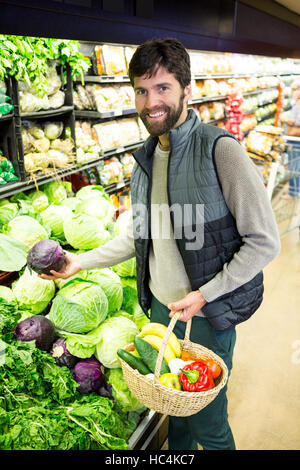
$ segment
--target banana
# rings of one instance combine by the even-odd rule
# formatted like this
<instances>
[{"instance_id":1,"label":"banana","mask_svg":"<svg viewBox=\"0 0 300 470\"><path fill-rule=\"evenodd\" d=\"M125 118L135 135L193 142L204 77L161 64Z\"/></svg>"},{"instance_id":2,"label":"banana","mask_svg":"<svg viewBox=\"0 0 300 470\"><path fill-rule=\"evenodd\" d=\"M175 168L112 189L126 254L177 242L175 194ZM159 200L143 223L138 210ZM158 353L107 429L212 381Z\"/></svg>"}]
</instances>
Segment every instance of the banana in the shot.
<instances>
[{"instance_id":1,"label":"banana","mask_svg":"<svg viewBox=\"0 0 300 470\"><path fill-rule=\"evenodd\" d=\"M142 338L146 341L154 348L158 351L161 349L162 343L162 338L158 336L154 335L147 335ZM167 363L171 360L176 358L175 352L169 344L167 344L165 350L163 357Z\"/></svg>"},{"instance_id":2,"label":"banana","mask_svg":"<svg viewBox=\"0 0 300 470\"><path fill-rule=\"evenodd\" d=\"M163 338L167 329L167 328L164 324L152 322L145 324L140 333L139 336L143 338L144 336L149 335L155 335L160 337ZM171 346L175 353L176 357L180 357L181 355L181 346L176 336L172 331L171 333L168 342L169 345Z\"/></svg>"}]
</instances>

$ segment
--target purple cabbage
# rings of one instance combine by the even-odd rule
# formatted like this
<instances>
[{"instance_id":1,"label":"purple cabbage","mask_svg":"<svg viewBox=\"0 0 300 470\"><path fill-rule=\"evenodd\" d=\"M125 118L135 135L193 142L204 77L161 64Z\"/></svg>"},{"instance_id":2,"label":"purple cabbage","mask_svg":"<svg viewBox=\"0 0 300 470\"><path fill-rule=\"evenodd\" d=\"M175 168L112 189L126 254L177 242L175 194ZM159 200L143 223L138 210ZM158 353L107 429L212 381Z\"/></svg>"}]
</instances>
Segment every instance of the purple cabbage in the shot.
<instances>
[{"instance_id":1,"label":"purple cabbage","mask_svg":"<svg viewBox=\"0 0 300 470\"><path fill-rule=\"evenodd\" d=\"M27 262L29 270L37 272L39 274L51 274L50 270L53 270L59 272L63 269L66 264L66 260L65 253L59 243L53 240L49 239L45 239L36 243L29 251L27 258Z\"/></svg>"},{"instance_id":2,"label":"purple cabbage","mask_svg":"<svg viewBox=\"0 0 300 470\"><path fill-rule=\"evenodd\" d=\"M66 346L66 342L64 338L59 338L53 343L52 347L51 352L52 357L54 358L57 365L61 366L65 366L69 368L70 369L72 369L80 359L74 356L67 350Z\"/></svg>"},{"instance_id":3,"label":"purple cabbage","mask_svg":"<svg viewBox=\"0 0 300 470\"><path fill-rule=\"evenodd\" d=\"M91 357L92 358L84 359L80 360L71 371L76 382L81 385L77 389L79 393L84 394L95 392L105 383L105 377L103 371L103 367L101 363L95 358Z\"/></svg>"},{"instance_id":4,"label":"purple cabbage","mask_svg":"<svg viewBox=\"0 0 300 470\"><path fill-rule=\"evenodd\" d=\"M34 315L17 324L14 328L14 336L17 340L22 341L30 341L35 340L37 348L45 351L49 351L53 343L56 338L56 331L54 326L50 320L45 317L41 315Z\"/></svg>"}]
</instances>

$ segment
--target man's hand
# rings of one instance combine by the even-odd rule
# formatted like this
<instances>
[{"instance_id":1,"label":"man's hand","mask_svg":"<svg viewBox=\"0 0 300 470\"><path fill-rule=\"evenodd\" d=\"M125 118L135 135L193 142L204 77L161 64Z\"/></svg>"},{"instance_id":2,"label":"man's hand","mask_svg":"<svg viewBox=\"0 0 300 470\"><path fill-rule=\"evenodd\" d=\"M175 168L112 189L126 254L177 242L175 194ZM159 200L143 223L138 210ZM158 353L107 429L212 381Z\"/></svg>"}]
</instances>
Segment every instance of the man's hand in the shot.
<instances>
[{"instance_id":1,"label":"man's hand","mask_svg":"<svg viewBox=\"0 0 300 470\"><path fill-rule=\"evenodd\" d=\"M184 321L186 322L194 316L206 303L206 301L203 296L199 290L190 292L187 296L180 300L176 302L168 304L170 311L169 317L172 318L177 311L182 310L182 312L179 318L180 321Z\"/></svg>"},{"instance_id":2,"label":"man's hand","mask_svg":"<svg viewBox=\"0 0 300 470\"><path fill-rule=\"evenodd\" d=\"M64 268L61 272L57 272L53 270L50 271L52 275L42 274L38 276L42 278L44 279L51 280L53 280L58 278L62 278L65 279L78 272L82 269L81 268L78 255L76 255L72 253L66 253L66 257L67 263Z\"/></svg>"}]
</instances>

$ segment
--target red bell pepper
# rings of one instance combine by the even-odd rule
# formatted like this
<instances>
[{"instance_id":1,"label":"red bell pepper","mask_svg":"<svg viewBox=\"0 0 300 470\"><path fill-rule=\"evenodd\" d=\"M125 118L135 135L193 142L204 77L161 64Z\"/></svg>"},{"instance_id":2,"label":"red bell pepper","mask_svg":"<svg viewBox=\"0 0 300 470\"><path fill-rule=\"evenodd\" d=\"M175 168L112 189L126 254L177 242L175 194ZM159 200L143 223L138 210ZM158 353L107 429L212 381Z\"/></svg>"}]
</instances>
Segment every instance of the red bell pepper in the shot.
<instances>
[{"instance_id":1,"label":"red bell pepper","mask_svg":"<svg viewBox=\"0 0 300 470\"><path fill-rule=\"evenodd\" d=\"M195 361L185 366L184 366L179 375L179 378L184 391L195 392L208 390L214 388L215 385L213 380L212 373L209 368L206 364L200 361Z\"/></svg>"}]
</instances>

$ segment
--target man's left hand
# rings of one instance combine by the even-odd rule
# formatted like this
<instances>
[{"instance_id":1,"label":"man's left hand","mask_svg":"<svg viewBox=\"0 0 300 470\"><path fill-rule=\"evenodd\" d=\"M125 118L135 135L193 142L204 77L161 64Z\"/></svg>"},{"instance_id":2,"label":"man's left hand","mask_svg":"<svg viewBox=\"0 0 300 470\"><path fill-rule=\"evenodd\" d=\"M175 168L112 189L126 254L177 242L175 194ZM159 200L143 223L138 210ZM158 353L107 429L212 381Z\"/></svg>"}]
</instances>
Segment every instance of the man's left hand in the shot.
<instances>
[{"instance_id":1,"label":"man's left hand","mask_svg":"<svg viewBox=\"0 0 300 470\"><path fill-rule=\"evenodd\" d=\"M194 316L206 303L206 301L200 291L193 291L189 293L189 294L179 301L168 304L170 311L169 317L172 318L177 311L182 310L182 312L179 318L180 321L184 321L186 322Z\"/></svg>"}]
</instances>

